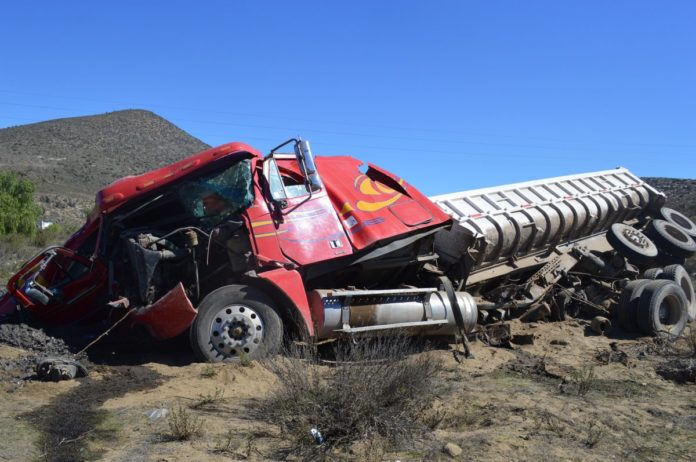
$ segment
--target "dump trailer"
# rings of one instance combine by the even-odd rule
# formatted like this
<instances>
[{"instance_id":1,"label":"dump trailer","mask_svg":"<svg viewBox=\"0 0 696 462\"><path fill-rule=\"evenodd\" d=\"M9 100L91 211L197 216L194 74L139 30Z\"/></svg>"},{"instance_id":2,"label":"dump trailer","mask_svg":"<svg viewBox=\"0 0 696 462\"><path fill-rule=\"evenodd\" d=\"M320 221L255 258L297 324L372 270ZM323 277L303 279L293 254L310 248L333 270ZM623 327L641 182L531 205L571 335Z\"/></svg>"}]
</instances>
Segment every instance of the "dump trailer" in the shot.
<instances>
[{"instance_id":1,"label":"dump trailer","mask_svg":"<svg viewBox=\"0 0 696 462\"><path fill-rule=\"evenodd\" d=\"M278 351L288 335L318 340L337 337L404 333L466 337L512 318L561 320L568 316L601 319L603 328L614 318L623 329L653 335L679 335L688 319L696 315L693 286L681 263L696 251L696 225L680 213L664 206L665 196L623 168L449 194L427 198L403 178L348 156L313 156L307 141L292 138L265 155L241 142L213 148L154 171L116 181L97 193L95 207L84 226L62 246L49 248L26 263L8 282L6 294L0 300L0 318L28 317L46 325L71 326L91 337L115 326L123 336L146 336L161 340L188 334L194 354L202 361L237 361L246 354L253 359Z\"/></svg>"}]
</instances>

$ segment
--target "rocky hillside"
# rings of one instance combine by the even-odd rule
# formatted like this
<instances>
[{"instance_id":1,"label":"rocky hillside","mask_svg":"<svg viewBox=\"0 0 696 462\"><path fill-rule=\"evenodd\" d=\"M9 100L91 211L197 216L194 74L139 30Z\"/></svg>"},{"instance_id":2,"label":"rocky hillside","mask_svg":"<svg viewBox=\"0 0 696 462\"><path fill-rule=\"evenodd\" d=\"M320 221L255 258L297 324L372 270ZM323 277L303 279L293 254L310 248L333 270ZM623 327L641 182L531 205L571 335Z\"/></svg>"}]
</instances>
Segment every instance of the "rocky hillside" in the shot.
<instances>
[{"instance_id":1,"label":"rocky hillside","mask_svg":"<svg viewBox=\"0 0 696 462\"><path fill-rule=\"evenodd\" d=\"M647 177L643 179L659 190L665 193L667 197L667 205L680 211L693 219L696 219L696 179L681 179Z\"/></svg>"},{"instance_id":2,"label":"rocky hillside","mask_svg":"<svg viewBox=\"0 0 696 462\"><path fill-rule=\"evenodd\" d=\"M46 193L81 193L92 194L110 182L125 175L136 174L173 162L209 146L154 113L141 110L126 110L99 115L51 120L33 124L0 129L0 169L12 170L24 173L36 184L39 191Z\"/></svg>"},{"instance_id":3,"label":"rocky hillside","mask_svg":"<svg viewBox=\"0 0 696 462\"><path fill-rule=\"evenodd\" d=\"M55 219L61 211L70 212L86 203L90 207L95 192L112 181L123 176L141 173L173 162L209 146L154 113L142 110L125 110L98 115L51 120L38 123L0 129L0 169L17 171L24 174L36 184L41 205L48 210L47 219Z\"/></svg>"},{"instance_id":4,"label":"rocky hillside","mask_svg":"<svg viewBox=\"0 0 696 462\"><path fill-rule=\"evenodd\" d=\"M666 194L667 198L667 206L675 209L690 217L694 221L696 221L696 179L683 179L663 178L647 177L643 179L659 190ZM696 281L696 256L689 258L686 266Z\"/></svg>"}]
</instances>

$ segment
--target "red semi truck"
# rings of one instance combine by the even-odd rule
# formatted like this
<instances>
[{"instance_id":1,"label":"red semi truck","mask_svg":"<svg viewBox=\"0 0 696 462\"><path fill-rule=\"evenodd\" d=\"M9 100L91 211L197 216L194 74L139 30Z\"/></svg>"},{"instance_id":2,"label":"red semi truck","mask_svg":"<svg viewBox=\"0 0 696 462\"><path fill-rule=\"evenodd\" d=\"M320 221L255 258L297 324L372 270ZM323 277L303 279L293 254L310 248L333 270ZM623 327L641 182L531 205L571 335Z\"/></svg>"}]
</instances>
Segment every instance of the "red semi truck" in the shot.
<instances>
[{"instance_id":1,"label":"red semi truck","mask_svg":"<svg viewBox=\"0 0 696 462\"><path fill-rule=\"evenodd\" d=\"M306 141L291 139L265 155L243 143L232 143L213 148L152 172L118 180L97 193L95 206L83 227L62 246L49 248L25 264L8 282L7 292L0 301L0 318L25 313L46 326L78 326L95 333L123 320L118 328L162 340L189 333L192 349L201 361L234 361L245 355L253 359L278 351L286 334L318 339L399 329L435 335L467 334L479 323L499 322L516 315L561 318L605 311L622 319L622 326L653 334L679 334L695 307L692 283L678 263L696 251L696 226L680 213L663 207L664 196L623 169L428 198L400 177L348 156L314 158ZM294 148L291 154L278 152L287 145Z\"/></svg>"}]
</instances>

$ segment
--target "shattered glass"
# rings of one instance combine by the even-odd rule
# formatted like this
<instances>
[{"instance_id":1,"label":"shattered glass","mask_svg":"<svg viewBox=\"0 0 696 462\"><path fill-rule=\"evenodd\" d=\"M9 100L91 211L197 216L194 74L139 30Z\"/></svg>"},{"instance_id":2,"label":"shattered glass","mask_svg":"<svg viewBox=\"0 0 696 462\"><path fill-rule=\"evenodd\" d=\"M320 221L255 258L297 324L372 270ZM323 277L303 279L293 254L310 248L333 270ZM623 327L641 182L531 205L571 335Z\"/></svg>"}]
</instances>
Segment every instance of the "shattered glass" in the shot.
<instances>
[{"instance_id":1,"label":"shattered glass","mask_svg":"<svg viewBox=\"0 0 696 462\"><path fill-rule=\"evenodd\" d=\"M183 183L179 191L180 196L185 207L194 217L200 219L205 225L214 226L233 214L245 209L250 206L254 198L252 180L251 164L249 159L244 159L219 172L215 172Z\"/></svg>"}]
</instances>

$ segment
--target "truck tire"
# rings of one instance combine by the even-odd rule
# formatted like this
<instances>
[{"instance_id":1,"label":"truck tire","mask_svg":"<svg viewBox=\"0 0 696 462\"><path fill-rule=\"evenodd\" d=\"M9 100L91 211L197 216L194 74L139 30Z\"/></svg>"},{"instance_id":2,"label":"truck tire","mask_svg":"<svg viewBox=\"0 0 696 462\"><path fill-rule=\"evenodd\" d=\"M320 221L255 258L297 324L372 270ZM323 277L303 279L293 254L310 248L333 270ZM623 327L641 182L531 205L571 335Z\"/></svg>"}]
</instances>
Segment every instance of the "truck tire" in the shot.
<instances>
[{"instance_id":1,"label":"truck tire","mask_svg":"<svg viewBox=\"0 0 696 462\"><path fill-rule=\"evenodd\" d=\"M687 258L696 253L696 243L682 228L667 221L658 219L651 222L648 227L648 233L655 242L658 248L668 254L675 257L683 257Z\"/></svg>"},{"instance_id":2,"label":"truck tire","mask_svg":"<svg viewBox=\"0 0 696 462\"><path fill-rule=\"evenodd\" d=\"M195 356L198 360L208 362L239 362L244 355L250 359L259 359L279 351L282 344L283 334L283 324L279 315L272 307L273 303L261 292L253 287L237 285L220 287L206 296L198 307L198 313L191 327L190 334L190 343Z\"/></svg>"},{"instance_id":3,"label":"truck tire","mask_svg":"<svg viewBox=\"0 0 696 462\"><path fill-rule=\"evenodd\" d=\"M663 269L658 267L659 268L651 268L643 272L643 278L646 279L652 280L656 279L663 273Z\"/></svg>"},{"instance_id":4,"label":"truck tire","mask_svg":"<svg viewBox=\"0 0 696 462\"><path fill-rule=\"evenodd\" d=\"M658 249L652 241L640 231L628 225L621 223L615 223L609 229L606 234L607 240L618 253L626 258L632 263L642 265L650 263L658 254Z\"/></svg>"},{"instance_id":5,"label":"truck tire","mask_svg":"<svg viewBox=\"0 0 696 462\"><path fill-rule=\"evenodd\" d=\"M685 295L688 302L687 317L688 321L693 321L696 317L696 297L692 281L688 273L684 267L680 265L671 265L664 268L664 271L657 277L660 279L671 280L681 287Z\"/></svg>"},{"instance_id":6,"label":"truck tire","mask_svg":"<svg viewBox=\"0 0 696 462\"><path fill-rule=\"evenodd\" d=\"M673 209L666 207L662 207L659 211L659 216L663 219L679 227L687 233L691 238L696 238L696 224L691 220L687 217L681 213Z\"/></svg>"},{"instance_id":7,"label":"truck tire","mask_svg":"<svg viewBox=\"0 0 696 462\"><path fill-rule=\"evenodd\" d=\"M671 280L656 280L648 283L644 288L638 302L637 319L640 330L647 335L656 336L662 335L677 336L681 334L687 322L687 300L681 287Z\"/></svg>"},{"instance_id":8,"label":"truck tire","mask_svg":"<svg viewBox=\"0 0 696 462\"><path fill-rule=\"evenodd\" d=\"M617 308L617 319L620 327L628 332L638 332L637 315L637 311L638 301L646 285L653 281L646 279L639 279L628 283L622 291Z\"/></svg>"}]
</instances>

